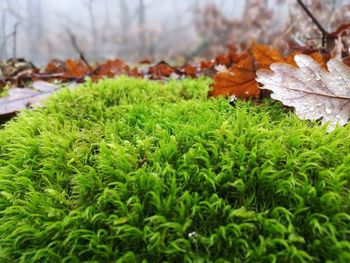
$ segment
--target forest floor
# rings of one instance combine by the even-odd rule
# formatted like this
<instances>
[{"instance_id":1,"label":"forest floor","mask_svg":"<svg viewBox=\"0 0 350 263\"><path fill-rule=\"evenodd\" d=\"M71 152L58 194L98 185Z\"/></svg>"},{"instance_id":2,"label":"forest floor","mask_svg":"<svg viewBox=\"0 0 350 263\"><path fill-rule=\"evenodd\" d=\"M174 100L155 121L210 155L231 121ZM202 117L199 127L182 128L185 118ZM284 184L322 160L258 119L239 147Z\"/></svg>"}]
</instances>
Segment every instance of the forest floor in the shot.
<instances>
[{"instance_id":1,"label":"forest floor","mask_svg":"<svg viewBox=\"0 0 350 263\"><path fill-rule=\"evenodd\" d=\"M251 102L238 101L233 107L223 98L207 98L209 81L204 78L193 80L171 80L165 83L122 77L93 83L89 81L75 90L63 90L44 103L44 107L21 112L16 118L3 125L0 130L0 262L7 262L283 262L350 262L350 195L349 191L350 169L350 125L327 132L326 127L313 122L301 120L279 103L266 98L259 106Z\"/></svg>"}]
</instances>

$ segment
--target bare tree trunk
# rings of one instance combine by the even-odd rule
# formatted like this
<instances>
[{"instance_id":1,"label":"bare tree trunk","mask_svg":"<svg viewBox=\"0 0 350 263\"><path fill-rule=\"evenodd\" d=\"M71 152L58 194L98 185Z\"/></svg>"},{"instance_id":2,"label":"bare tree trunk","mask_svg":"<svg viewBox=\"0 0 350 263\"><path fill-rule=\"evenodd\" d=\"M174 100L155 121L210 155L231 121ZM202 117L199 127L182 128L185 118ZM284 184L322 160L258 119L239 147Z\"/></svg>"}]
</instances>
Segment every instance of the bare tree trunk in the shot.
<instances>
[{"instance_id":1,"label":"bare tree trunk","mask_svg":"<svg viewBox=\"0 0 350 263\"><path fill-rule=\"evenodd\" d=\"M40 49L41 48L40 43L42 43L43 29L42 9L41 0L27 0L27 21L29 22L24 25L26 29L26 33L28 36L29 44L28 42L29 50L29 55L31 60L35 59L36 60L40 60L43 58L40 58L41 54Z\"/></svg>"},{"instance_id":2,"label":"bare tree trunk","mask_svg":"<svg viewBox=\"0 0 350 263\"><path fill-rule=\"evenodd\" d=\"M21 17L18 12L18 1L12 0L14 1L7 0L6 2L6 6L7 7L2 10L2 19L1 23L2 23L1 27L2 35L1 33L2 40L0 48L0 53L1 59L5 60L8 59L11 55L15 57L17 52L17 38L18 26L20 22L21 18ZM13 41L12 52L14 52L10 55L8 51L8 47L9 47L8 43L11 39L11 37ZM10 22L13 25L13 29L11 29L10 33L7 33L7 29Z\"/></svg>"},{"instance_id":3,"label":"bare tree trunk","mask_svg":"<svg viewBox=\"0 0 350 263\"><path fill-rule=\"evenodd\" d=\"M178 2L177 0L173 0L174 2L174 11L175 21L175 25L179 25L180 23L180 18L178 6Z\"/></svg>"},{"instance_id":4,"label":"bare tree trunk","mask_svg":"<svg viewBox=\"0 0 350 263\"><path fill-rule=\"evenodd\" d=\"M129 7L126 0L120 0L119 2L120 14L120 18L122 37L122 44L124 44L127 40L127 33L129 32L130 22L131 22L130 18L130 14Z\"/></svg>"},{"instance_id":5,"label":"bare tree trunk","mask_svg":"<svg viewBox=\"0 0 350 263\"><path fill-rule=\"evenodd\" d=\"M4 10L2 10L1 28L1 38L2 40L0 54L0 59L1 61L6 60L7 56L7 51L6 34L6 11Z\"/></svg>"},{"instance_id":6,"label":"bare tree trunk","mask_svg":"<svg viewBox=\"0 0 350 263\"><path fill-rule=\"evenodd\" d=\"M246 18L247 16L248 11L249 13L249 8L251 4L251 0L246 0L245 3L244 11L243 14L243 18Z\"/></svg>"},{"instance_id":7,"label":"bare tree trunk","mask_svg":"<svg viewBox=\"0 0 350 263\"><path fill-rule=\"evenodd\" d=\"M111 24L110 13L110 9L109 5L108 0L104 0L104 10L105 8L104 13L105 13L104 18L104 28L106 28L110 26Z\"/></svg>"},{"instance_id":8,"label":"bare tree trunk","mask_svg":"<svg viewBox=\"0 0 350 263\"><path fill-rule=\"evenodd\" d=\"M141 46L140 51L140 56L142 57L146 55L145 52L147 48L146 46L147 44L146 40L145 27L145 10L146 8L143 0L139 0L139 14L138 18L139 18L138 22L139 28L139 38Z\"/></svg>"},{"instance_id":9,"label":"bare tree trunk","mask_svg":"<svg viewBox=\"0 0 350 263\"><path fill-rule=\"evenodd\" d=\"M92 44L92 54L95 61L97 60L98 54L98 33L96 25L95 17L93 11L93 0L89 0L88 5L88 9L90 21L91 28Z\"/></svg>"},{"instance_id":10,"label":"bare tree trunk","mask_svg":"<svg viewBox=\"0 0 350 263\"><path fill-rule=\"evenodd\" d=\"M19 23L18 22L14 25L13 38L13 52L12 57L15 59L17 56L17 31Z\"/></svg>"},{"instance_id":11,"label":"bare tree trunk","mask_svg":"<svg viewBox=\"0 0 350 263\"><path fill-rule=\"evenodd\" d=\"M199 5L199 0L195 0L194 2L194 6L196 10L198 9Z\"/></svg>"}]
</instances>

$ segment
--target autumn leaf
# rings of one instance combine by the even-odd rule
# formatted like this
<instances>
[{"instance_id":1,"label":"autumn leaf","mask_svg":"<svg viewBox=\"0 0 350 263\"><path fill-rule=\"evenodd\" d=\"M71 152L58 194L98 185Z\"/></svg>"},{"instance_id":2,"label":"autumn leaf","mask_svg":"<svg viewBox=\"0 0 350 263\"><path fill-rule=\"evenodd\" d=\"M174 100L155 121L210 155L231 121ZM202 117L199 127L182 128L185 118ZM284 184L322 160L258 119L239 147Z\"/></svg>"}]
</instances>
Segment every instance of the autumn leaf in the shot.
<instances>
[{"instance_id":1,"label":"autumn leaf","mask_svg":"<svg viewBox=\"0 0 350 263\"><path fill-rule=\"evenodd\" d=\"M93 74L92 79L95 80L101 79L103 77L107 77L111 78L118 75L127 75L136 77L138 73L136 67L135 69L131 69L125 62L119 59L116 59L112 60L107 60L105 63L98 65Z\"/></svg>"},{"instance_id":2,"label":"autumn leaf","mask_svg":"<svg viewBox=\"0 0 350 263\"><path fill-rule=\"evenodd\" d=\"M327 62L326 56L316 51L310 52L307 50L301 50L295 51L289 54L284 58L277 49L273 49L266 45L254 44L252 47L252 53L256 61L256 67L259 69L268 69L272 63L281 62L296 66L294 59L295 55L300 54L306 54L310 56L320 64L323 68L327 68L326 65L326 60Z\"/></svg>"},{"instance_id":3,"label":"autumn leaf","mask_svg":"<svg viewBox=\"0 0 350 263\"><path fill-rule=\"evenodd\" d=\"M294 107L296 115L302 119L316 120L322 118L322 123L329 122L328 129L330 131L334 129L337 123L341 125L345 125L350 117L350 67L335 59L329 60L327 64L329 72L308 55L299 54L294 57L295 61L298 67L296 67L283 63L275 63L270 66L271 70L261 69L257 71L257 81L264 85L263 87L272 91L271 97L282 102L284 105Z\"/></svg>"},{"instance_id":4,"label":"autumn leaf","mask_svg":"<svg viewBox=\"0 0 350 263\"><path fill-rule=\"evenodd\" d=\"M210 77L214 77L215 76L217 72L215 68L215 60L201 60L198 69L200 74L206 76Z\"/></svg>"},{"instance_id":5,"label":"autumn leaf","mask_svg":"<svg viewBox=\"0 0 350 263\"><path fill-rule=\"evenodd\" d=\"M208 68L212 68L215 64L215 61L213 60L201 60L200 63L200 68L202 71L208 69Z\"/></svg>"},{"instance_id":6,"label":"autumn leaf","mask_svg":"<svg viewBox=\"0 0 350 263\"><path fill-rule=\"evenodd\" d=\"M192 78L196 77L197 73L197 68L194 66L190 65L187 65L183 66L182 70L183 74L187 77L194 77Z\"/></svg>"},{"instance_id":7,"label":"autumn leaf","mask_svg":"<svg viewBox=\"0 0 350 263\"><path fill-rule=\"evenodd\" d=\"M162 61L160 62L154 66L150 67L148 70L148 74L150 75L151 79L161 79L165 77L170 77L171 74L177 71L174 67L171 66L167 63L164 61Z\"/></svg>"},{"instance_id":8,"label":"autumn leaf","mask_svg":"<svg viewBox=\"0 0 350 263\"><path fill-rule=\"evenodd\" d=\"M222 54L218 55L215 59L215 64L222 65L230 66L232 62L230 56L225 54Z\"/></svg>"},{"instance_id":9,"label":"autumn leaf","mask_svg":"<svg viewBox=\"0 0 350 263\"><path fill-rule=\"evenodd\" d=\"M345 35L346 34L345 31L349 29L350 29L350 23L345 23L347 24L342 24L338 26L338 27L335 31L330 33L330 34L333 38L337 38L340 34L341 37L341 35Z\"/></svg>"},{"instance_id":10,"label":"autumn leaf","mask_svg":"<svg viewBox=\"0 0 350 263\"><path fill-rule=\"evenodd\" d=\"M296 51L289 54L283 61L279 61L295 66L297 66L297 65L294 59L295 56L300 54L304 54L309 55L309 56L320 64L322 68L327 69L327 63L326 63L329 59L329 57L327 57L327 54L322 54L319 52L305 53L300 51Z\"/></svg>"},{"instance_id":11,"label":"autumn leaf","mask_svg":"<svg viewBox=\"0 0 350 263\"><path fill-rule=\"evenodd\" d=\"M152 61L150 59L146 58L143 59L138 62L138 64L146 64L147 65L152 63Z\"/></svg>"},{"instance_id":12,"label":"autumn leaf","mask_svg":"<svg viewBox=\"0 0 350 263\"><path fill-rule=\"evenodd\" d=\"M89 70L86 66L84 62L80 60L75 60L69 59L65 61L65 63L66 75L72 78L80 78L87 74Z\"/></svg>"},{"instance_id":13,"label":"autumn leaf","mask_svg":"<svg viewBox=\"0 0 350 263\"><path fill-rule=\"evenodd\" d=\"M271 64L276 62L280 62L284 61L284 59L278 50L272 49L266 45L262 45L254 44L252 47L252 53L254 57L257 62L257 67L263 69L268 69Z\"/></svg>"},{"instance_id":14,"label":"autumn leaf","mask_svg":"<svg viewBox=\"0 0 350 263\"><path fill-rule=\"evenodd\" d=\"M21 73L25 71L28 73L34 72L38 72L38 68L35 67L32 63L25 60L24 59L12 58L5 62L0 62L0 77L9 78L13 77L17 78L15 77L22 74Z\"/></svg>"},{"instance_id":15,"label":"autumn leaf","mask_svg":"<svg viewBox=\"0 0 350 263\"><path fill-rule=\"evenodd\" d=\"M214 82L212 85L213 89L209 92L209 96L214 96L223 95L227 96L232 95L238 98L244 99L252 97L256 98L259 96L260 90L255 79L255 75L254 60L252 56L246 55L246 57L241 59L238 63L231 67L228 72L221 72L217 74L214 78Z\"/></svg>"},{"instance_id":16,"label":"autumn leaf","mask_svg":"<svg viewBox=\"0 0 350 263\"><path fill-rule=\"evenodd\" d=\"M45 71L45 73L51 73L49 74L58 73L64 73L65 71L65 66L63 61L56 59L52 59L47 65Z\"/></svg>"},{"instance_id":17,"label":"autumn leaf","mask_svg":"<svg viewBox=\"0 0 350 263\"><path fill-rule=\"evenodd\" d=\"M273 49L266 45L254 44L251 49L252 56L247 54L241 55L241 59L238 63L233 65L229 70L229 72L220 72L214 77L214 81L212 85L213 89L209 92L209 96L215 96L222 95L227 96L232 95L238 98L243 99L255 98L259 97L260 91L258 84L255 79L255 71L258 69L268 69L272 63L281 62L293 65L297 65L293 59L295 54L299 54L301 52L296 52L284 58L279 51L275 49ZM325 59L319 52L313 52L310 56L316 60L324 68L326 68Z\"/></svg>"},{"instance_id":18,"label":"autumn leaf","mask_svg":"<svg viewBox=\"0 0 350 263\"><path fill-rule=\"evenodd\" d=\"M80 78L84 76L89 70L83 61L79 60L75 60L69 59L63 62L59 60L55 59L50 62L47 66L44 73L48 73L52 74L57 73L62 73L61 77L65 79L69 79Z\"/></svg>"},{"instance_id":19,"label":"autumn leaf","mask_svg":"<svg viewBox=\"0 0 350 263\"><path fill-rule=\"evenodd\" d=\"M259 97L260 91L258 84L255 79L256 75L255 74L256 68L268 68L271 63L284 60L279 51L271 49L267 46L263 45L254 44L251 50L252 56L247 53L237 56L241 59L229 69L229 72L220 72L214 77L214 81L212 85L213 89L209 92L209 96L214 96L223 95L227 96L232 95L240 99L257 98Z\"/></svg>"}]
</instances>

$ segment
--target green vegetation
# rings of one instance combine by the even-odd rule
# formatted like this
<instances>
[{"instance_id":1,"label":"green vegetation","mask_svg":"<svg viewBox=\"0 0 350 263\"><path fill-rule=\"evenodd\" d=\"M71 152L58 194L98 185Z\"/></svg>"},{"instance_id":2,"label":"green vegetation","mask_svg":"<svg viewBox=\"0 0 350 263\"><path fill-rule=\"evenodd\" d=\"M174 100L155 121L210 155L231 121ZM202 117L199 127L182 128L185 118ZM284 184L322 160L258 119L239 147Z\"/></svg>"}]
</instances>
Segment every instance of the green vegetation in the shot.
<instances>
[{"instance_id":1,"label":"green vegetation","mask_svg":"<svg viewBox=\"0 0 350 263\"><path fill-rule=\"evenodd\" d=\"M0 88L0 98L5 97L9 95L9 89L10 89L9 85L4 86L6 87Z\"/></svg>"},{"instance_id":2,"label":"green vegetation","mask_svg":"<svg viewBox=\"0 0 350 263\"><path fill-rule=\"evenodd\" d=\"M98 84L88 83L75 91L64 91L48 101L45 108L24 112L17 119L6 124L0 131L0 262L232 262L350 262L350 195L349 191L350 169L350 125L327 134L326 128L302 121L276 103L267 102L259 106L239 101L236 108L229 106L226 99L206 99L208 84L206 80L193 80L175 81L165 84L133 79L120 78L116 80L104 80Z\"/></svg>"}]
</instances>

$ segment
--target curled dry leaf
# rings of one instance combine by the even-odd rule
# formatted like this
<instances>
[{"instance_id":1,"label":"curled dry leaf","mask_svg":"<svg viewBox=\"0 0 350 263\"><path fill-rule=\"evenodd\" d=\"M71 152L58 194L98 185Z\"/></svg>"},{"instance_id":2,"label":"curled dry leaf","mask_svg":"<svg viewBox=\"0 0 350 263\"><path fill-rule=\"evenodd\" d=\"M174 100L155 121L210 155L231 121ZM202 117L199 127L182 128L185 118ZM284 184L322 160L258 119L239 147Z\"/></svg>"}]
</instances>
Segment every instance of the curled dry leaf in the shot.
<instances>
[{"instance_id":1,"label":"curled dry leaf","mask_svg":"<svg viewBox=\"0 0 350 263\"><path fill-rule=\"evenodd\" d=\"M322 123L329 123L328 130L331 131L335 128L337 123L341 125L345 125L350 117L350 67L335 59L328 60L328 71L308 55L302 55L300 54L295 56L295 61L298 67L296 67L283 63L274 63L270 66L271 70L262 69L257 71L257 81L263 84L264 88L272 91L271 97L282 102L284 105L294 107L296 115L302 119L316 120L322 118Z\"/></svg>"}]
</instances>

